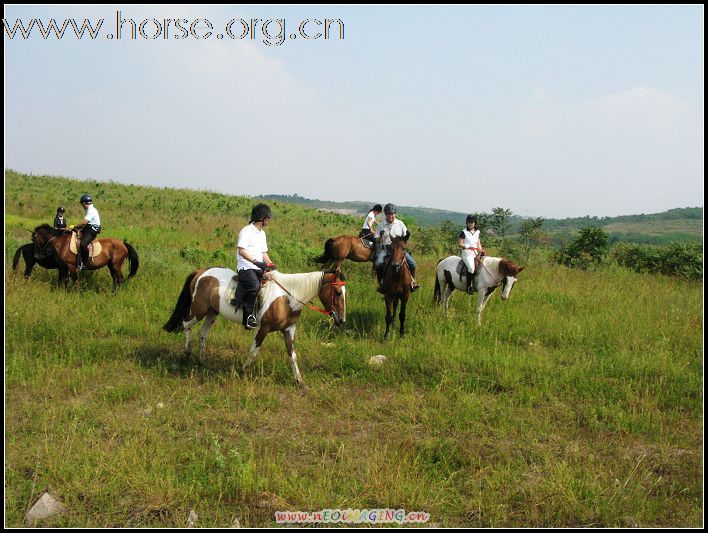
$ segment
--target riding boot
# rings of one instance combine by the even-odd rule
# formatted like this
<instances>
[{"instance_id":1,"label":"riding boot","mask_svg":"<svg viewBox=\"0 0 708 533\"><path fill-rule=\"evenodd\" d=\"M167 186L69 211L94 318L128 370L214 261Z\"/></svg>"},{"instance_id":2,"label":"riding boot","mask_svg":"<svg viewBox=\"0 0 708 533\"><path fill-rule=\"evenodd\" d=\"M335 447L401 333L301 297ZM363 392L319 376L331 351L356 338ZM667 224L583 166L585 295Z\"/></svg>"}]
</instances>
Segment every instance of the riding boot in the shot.
<instances>
[{"instance_id":1,"label":"riding boot","mask_svg":"<svg viewBox=\"0 0 708 533\"><path fill-rule=\"evenodd\" d=\"M412 267L411 272L411 292L415 292L420 286L416 283L415 278L415 273L416 269Z\"/></svg>"},{"instance_id":2,"label":"riding boot","mask_svg":"<svg viewBox=\"0 0 708 533\"><path fill-rule=\"evenodd\" d=\"M469 294L473 294L474 290L473 280L474 278L474 273L470 273L468 271L466 275L467 283L467 293Z\"/></svg>"},{"instance_id":3,"label":"riding boot","mask_svg":"<svg viewBox=\"0 0 708 533\"><path fill-rule=\"evenodd\" d=\"M243 303L243 324L246 329L254 329L258 326L257 321L254 315L254 305L257 297L257 293L253 292L249 292L244 296Z\"/></svg>"}]
</instances>

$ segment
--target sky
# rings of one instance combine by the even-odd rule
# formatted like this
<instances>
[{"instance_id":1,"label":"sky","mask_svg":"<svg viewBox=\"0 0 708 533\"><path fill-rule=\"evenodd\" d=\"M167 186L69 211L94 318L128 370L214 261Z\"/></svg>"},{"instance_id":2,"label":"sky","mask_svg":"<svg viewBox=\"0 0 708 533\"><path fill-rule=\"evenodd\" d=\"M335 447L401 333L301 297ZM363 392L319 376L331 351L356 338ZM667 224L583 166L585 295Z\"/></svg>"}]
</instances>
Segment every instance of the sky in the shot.
<instances>
[{"instance_id":1,"label":"sky","mask_svg":"<svg viewBox=\"0 0 708 533\"><path fill-rule=\"evenodd\" d=\"M704 6L375 6L126 6L6 6L4 12L4 166L22 172L167 187L205 189L238 195L287 194L332 201L353 200L474 212L504 207L519 215L551 218L652 213L678 207L703 206L704 140ZM34 18L47 25L52 17L61 26L66 19L104 21L96 38L77 39L70 27L61 39L40 37L36 24L28 37L8 37L19 19L27 28ZM325 40L324 20L339 20ZM120 40L115 32L117 12L124 21ZM276 36L283 25L285 37L281 45ZM130 39L132 20L138 36Z\"/></svg>"}]
</instances>

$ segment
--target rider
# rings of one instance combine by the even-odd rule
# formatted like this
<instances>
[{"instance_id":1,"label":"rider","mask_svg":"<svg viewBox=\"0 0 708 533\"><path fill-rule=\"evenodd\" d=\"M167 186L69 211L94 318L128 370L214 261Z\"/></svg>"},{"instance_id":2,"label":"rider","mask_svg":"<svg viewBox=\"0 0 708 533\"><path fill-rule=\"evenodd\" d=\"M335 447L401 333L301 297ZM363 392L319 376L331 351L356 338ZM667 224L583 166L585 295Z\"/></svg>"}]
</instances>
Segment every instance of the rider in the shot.
<instances>
[{"instance_id":1,"label":"rider","mask_svg":"<svg viewBox=\"0 0 708 533\"><path fill-rule=\"evenodd\" d=\"M472 283L475 270L475 258L479 255L486 255L481 243L480 236L480 231L476 228L477 220L476 216L471 214L466 217L466 228L461 231L458 238L458 245L461 249L461 258L468 270L467 277L467 292L471 294L475 291Z\"/></svg>"},{"instance_id":2,"label":"rider","mask_svg":"<svg viewBox=\"0 0 708 533\"><path fill-rule=\"evenodd\" d=\"M59 229L64 229L67 227L65 215L65 207L58 207L56 215L54 221L54 228Z\"/></svg>"},{"instance_id":3,"label":"rider","mask_svg":"<svg viewBox=\"0 0 708 533\"><path fill-rule=\"evenodd\" d=\"M408 231L404 223L396 217L397 208L394 204L388 203L384 208L385 220L379 228L379 238L378 236L379 247L375 262L375 266L379 283L378 292L383 292L382 284L383 268L385 260L390 250L392 238L397 237L405 236ZM406 249L405 254L405 258L411 274L411 291L416 291L419 287L415 280L416 263Z\"/></svg>"},{"instance_id":4,"label":"rider","mask_svg":"<svg viewBox=\"0 0 708 533\"><path fill-rule=\"evenodd\" d=\"M372 244L375 243L376 237L375 233L374 228L377 224L376 217L378 215L382 212L382 206L379 204L375 204L372 208L366 217L359 234L359 237L369 240Z\"/></svg>"},{"instance_id":5,"label":"rider","mask_svg":"<svg viewBox=\"0 0 708 533\"><path fill-rule=\"evenodd\" d=\"M80 270L88 266L89 260L89 252L88 248L90 243L95 239L101 230L100 216L94 205L90 195L85 194L80 197L80 203L85 210L84 219L78 224L69 226L69 230L82 229L82 234L80 246L80 252L77 256L77 268Z\"/></svg>"},{"instance_id":6,"label":"rider","mask_svg":"<svg viewBox=\"0 0 708 533\"><path fill-rule=\"evenodd\" d=\"M245 288L246 292L243 298L243 324L246 329L255 329L258 325L254 313L254 306L260 287L260 281L266 270L275 268L269 257L266 236L264 229L269 223L273 215L268 205L260 203L252 208L249 224L240 231L238 239L238 245L237 267L239 283Z\"/></svg>"}]
</instances>

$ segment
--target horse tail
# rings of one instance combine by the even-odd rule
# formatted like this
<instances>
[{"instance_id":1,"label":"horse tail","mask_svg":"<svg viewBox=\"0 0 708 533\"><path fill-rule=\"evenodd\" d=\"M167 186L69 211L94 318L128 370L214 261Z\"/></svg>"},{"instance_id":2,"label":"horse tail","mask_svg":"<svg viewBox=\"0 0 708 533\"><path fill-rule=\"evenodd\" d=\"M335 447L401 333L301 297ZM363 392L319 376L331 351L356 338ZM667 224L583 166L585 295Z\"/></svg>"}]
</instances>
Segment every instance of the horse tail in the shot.
<instances>
[{"instance_id":1,"label":"horse tail","mask_svg":"<svg viewBox=\"0 0 708 533\"><path fill-rule=\"evenodd\" d=\"M183 328L183 320L189 312L192 302L192 297L190 288L191 283L197 272L198 271L193 272L187 277L182 290L179 296L174 310L169 320L163 327L164 330L168 332L180 332Z\"/></svg>"},{"instance_id":2,"label":"horse tail","mask_svg":"<svg viewBox=\"0 0 708 533\"><path fill-rule=\"evenodd\" d=\"M19 261L20 256L22 253L24 246L20 246L17 250L14 255L12 266L13 271L16 271Z\"/></svg>"},{"instance_id":3,"label":"horse tail","mask_svg":"<svg viewBox=\"0 0 708 533\"><path fill-rule=\"evenodd\" d=\"M132 278L137 272L139 267L139 258L137 253L133 246L128 243L128 242L124 240L124 244L128 251L128 257L130 268L128 279Z\"/></svg>"},{"instance_id":4,"label":"horse tail","mask_svg":"<svg viewBox=\"0 0 708 533\"><path fill-rule=\"evenodd\" d=\"M434 298L434 302L439 303L440 303L441 299L441 288L438 276L436 271L435 278Z\"/></svg>"},{"instance_id":5,"label":"horse tail","mask_svg":"<svg viewBox=\"0 0 708 533\"><path fill-rule=\"evenodd\" d=\"M333 257L332 250L332 246L334 242L334 238L330 238L325 242L324 252L323 254L313 259L313 262L320 264L326 264L332 261Z\"/></svg>"}]
</instances>

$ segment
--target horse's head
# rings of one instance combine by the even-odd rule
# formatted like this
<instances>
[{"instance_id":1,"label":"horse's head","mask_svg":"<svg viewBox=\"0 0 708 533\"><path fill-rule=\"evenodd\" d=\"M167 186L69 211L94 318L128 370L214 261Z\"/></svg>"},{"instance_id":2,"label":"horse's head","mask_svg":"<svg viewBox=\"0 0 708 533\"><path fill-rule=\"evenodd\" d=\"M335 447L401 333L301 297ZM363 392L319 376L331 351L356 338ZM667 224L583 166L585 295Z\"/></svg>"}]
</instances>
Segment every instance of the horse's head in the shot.
<instances>
[{"instance_id":1,"label":"horse's head","mask_svg":"<svg viewBox=\"0 0 708 533\"><path fill-rule=\"evenodd\" d=\"M330 272L325 272L319 292L319 297L324 307L333 318L335 325L339 326L346 321L346 297L345 278L340 269Z\"/></svg>"},{"instance_id":2,"label":"horse's head","mask_svg":"<svg viewBox=\"0 0 708 533\"><path fill-rule=\"evenodd\" d=\"M525 267L520 267L511 261L506 259L502 259L499 265L499 271L503 276L501 300L507 300L514 285L518 281L517 276Z\"/></svg>"},{"instance_id":3,"label":"horse's head","mask_svg":"<svg viewBox=\"0 0 708 533\"><path fill-rule=\"evenodd\" d=\"M53 228L47 224L42 224L34 229L32 233L32 241L34 245L34 255L36 259L41 260L46 258L52 255L53 249L51 246L51 242L57 237L62 235L62 232Z\"/></svg>"},{"instance_id":4,"label":"horse's head","mask_svg":"<svg viewBox=\"0 0 708 533\"><path fill-rule=\"evenodd\" d=\"M401 266L405 260L405 253L406 245L410 236L410 232L406 232L405 236L396 237L392 238L391 247L390 263L396 273L400 270Z\"/></svg>"}]
</instances>

